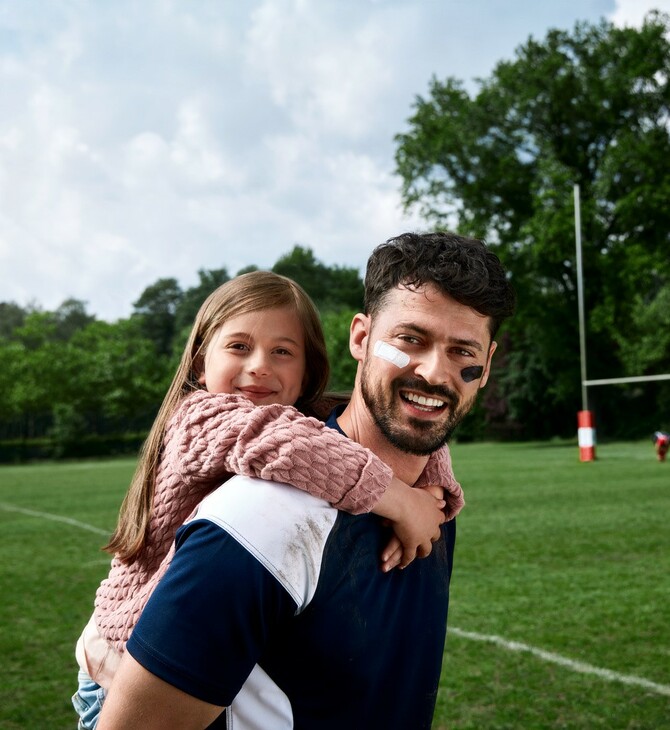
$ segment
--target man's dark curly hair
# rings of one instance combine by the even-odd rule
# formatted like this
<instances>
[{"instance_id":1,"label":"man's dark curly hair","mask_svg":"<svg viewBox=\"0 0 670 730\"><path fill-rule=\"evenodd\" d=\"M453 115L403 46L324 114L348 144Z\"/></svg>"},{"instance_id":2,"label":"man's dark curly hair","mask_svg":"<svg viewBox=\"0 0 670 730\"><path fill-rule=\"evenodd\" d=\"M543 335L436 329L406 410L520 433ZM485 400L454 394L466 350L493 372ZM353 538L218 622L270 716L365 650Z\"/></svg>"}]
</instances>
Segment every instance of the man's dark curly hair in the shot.
<instances>
[{"instance_id":1,"label":"man's dark curly hair","mask_svg":"<svg viewBox=\"0 0 670 730\"><path fill-rule=\"evenodd\" d=\"M499 259L482 241L447 232L408 233L392 238L375 248L368 261L365 279L365 314L375 315L383 306L390 291L399 286L415 288L429 283L459 302L490 318L490 332L493 339L503 320L513 314L515 305L515 295Z\"/></svg>"}]
</instances>

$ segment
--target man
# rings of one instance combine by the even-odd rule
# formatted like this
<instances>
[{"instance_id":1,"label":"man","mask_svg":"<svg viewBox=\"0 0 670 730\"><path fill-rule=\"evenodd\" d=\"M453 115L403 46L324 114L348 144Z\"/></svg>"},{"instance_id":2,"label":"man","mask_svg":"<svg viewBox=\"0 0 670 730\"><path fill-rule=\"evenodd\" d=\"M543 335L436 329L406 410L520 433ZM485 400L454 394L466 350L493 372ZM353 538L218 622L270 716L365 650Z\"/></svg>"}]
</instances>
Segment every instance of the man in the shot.
<instances>
[{"instance_id":1,"label":"man","mask_svg":"<svg viewBox=\"0 0 670 730\"><path fill-rule=\"evenodd\" d=\"M376 568L379 553L387 537L384 525L373 515L350 516L305 493L277 484L235 476L203 501L196 516L179 531L173 564L150 600L131 638L102 712L98 730L226 727L260 730L287 728L430 728L442 662L455 534L454 520L445 524L431 555L399 572L383 573ZM496 344L493 339L501 321L513 311L513 295L499 261L481 242L446 233L406 234L377 247L368 262L365 285L365 313L354 316L349 347L358 365L351 401L333 413L328 423L375 452L404 482L415 484L432 453L446 442L487 381Z\"/></svg>"}]
</instances>

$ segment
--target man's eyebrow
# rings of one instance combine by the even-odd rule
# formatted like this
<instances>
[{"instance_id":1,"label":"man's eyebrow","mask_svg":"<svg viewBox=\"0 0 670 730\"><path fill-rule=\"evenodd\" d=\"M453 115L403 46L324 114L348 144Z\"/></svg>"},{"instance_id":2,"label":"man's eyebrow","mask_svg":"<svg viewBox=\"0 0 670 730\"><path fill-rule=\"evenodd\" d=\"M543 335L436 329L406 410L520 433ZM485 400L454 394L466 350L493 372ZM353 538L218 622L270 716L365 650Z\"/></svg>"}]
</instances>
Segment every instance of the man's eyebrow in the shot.
<instances>
[{"instance_id":1,"label":"man's eyebrow","mask_svg":"<svg viewBox=\"0 0 670 730\"><path fill-rule=\"evenodd\" d=\"M424 336L430 336L431 333L427 330L419 326L412 322L401 322L396 323L391 330L394 332L399 330L408 331Z\"/></svg>"},{"instance_id":2,"label":"man's eyebrow","mask_svg":"<svg viewBox=\"0 0 670 730\"><path fill-rule=\"evenodd\" d=\"M424 328L412 322L398 322L393 328L394 333L399 330L409 331L424 337L431 337L432 333ZM483 352L484 348L480 341L464 338L449 337L449 342L450 344L463 346L478 350L479 352Z\"/></svg>"},{"instance_id":3,"label":"man's eyebrow","mask_svg":"<svg viewBox=\"0 0 670 730\"><path fill-rule=\"evenodd\" d=\"M484 348L478 340L463 339L457 338L450 338L450 342L454 344L465 346L483 352Z\"/></svg>"}]
</instances>

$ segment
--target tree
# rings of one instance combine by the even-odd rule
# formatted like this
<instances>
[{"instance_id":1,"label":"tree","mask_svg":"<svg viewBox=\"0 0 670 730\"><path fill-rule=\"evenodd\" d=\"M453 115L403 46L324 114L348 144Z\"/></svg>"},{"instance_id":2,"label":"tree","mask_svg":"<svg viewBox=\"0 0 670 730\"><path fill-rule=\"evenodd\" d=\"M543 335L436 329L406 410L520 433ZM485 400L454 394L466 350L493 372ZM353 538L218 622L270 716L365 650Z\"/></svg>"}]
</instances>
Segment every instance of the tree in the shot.
<instances>
[{"instance_id":1,"label":"tree","mask_svg":"<svg viewBox=\"0 0 670 730\"><path fill-rule=\"evenodd\" d=\"M86 304L80 300L69 298L64 301L53 314L56 322L56 337L61 340L66 341L70 339L74 333L84 328L95 320L95 316L89 315L86 311Z\"/></svg>"},{"instance_id":2,"label":"tree","mask_svg":"<svg viewBox=\"0 0 670 730\"><path fill-rule=\"evenodd\" d=\"M230 279L226 267L220 269L210 270L202 269L198 270L199 282L196 286L186 290L176 310L175 325L177 332L181 332L185 328L190 328L201 305L209 295L222 284L226 282Z\"/></svg>"},{"instance_id":3,"label":"tree","mask_svg":"<svg viewBox=\"0 0 670 730\"><path fill-rule=\"evenodd\" d=\"M328 389L337 392L350 392L353 388L357 364L351 356L349 348L349 339L350 325L353 317L357 310L346 310L336 311L331 311L324 314L322 320L331 371Z\"/></svg>"},{"instance_id":4,"label":"tree","mask_svg":"<svg viewBox=\"0 0 670 730\"><path fill-rule=\"evenodd\" d=\"M488 239L510 271L519 299L518 315L510 324L510 366L518 369L501 380L511 416L526 419L522 426L531 434L574 433L574 412L579 406L580 385L572 185L580 186L588 344L589 378L624 376L631 362L620 353L634 330L634 297L648 295L670 285L670 217L669 120L670 108L670 18L653 11L640 29L618 28L604 21L596 25L577 24L572 33L552 29L542 42L531 39L517 50L515 60L500 62L472 96L457 79L431 80L428 99L417 97L408 132L397 136L396 160L406 207L418 206L431 223ZM616 399L600 404L608 419L618 406ZM534 402L520 400L517 388L525 389Z\"/></svg>"},{"instance_id":5,"label":"tree","mask_svg":"<svg viewBox=\"0 0 670 730\"><path fill-rule=\"evenodd\" d=\"M280 257L272 268L273 272L292 279L301 285L312 299L316 302L323 296L324 282L326 275L326 267L316 259L311 249L296 245L291 252Z\"/></svg>"},{"instance_id":6,"label":"tree","mask_svg":"<svg viewBox=\"0 0 670 730\"><path fill-rule=\"evenodd\" d=\"M67 403L73 404L76 411L89 417L89 428L99 431L109 425L118 431L147 428L156 412L169 384L172 373L168 369L169 362L167 357L157 359L151 341L145 338L139 319L132 318L111 324L106 322L96 322L76 334L68 344L67 359L69 366L70 393L61 393Z\"/></svg>"},{"instance_id":7,"label":"tree","mask_svg":"<svg viewBox=\"0 0 670 730\"><path fill-rule=\"evenodd\" d=\"M53 404L60 389L67 385L67 359L64 355L66 344L57 337L57 322L54 313L34 311L27 315L22 325L14 330L12 343L2 343L4 356L7 357L11 386L8 392L3 394L7 404L3 409L20 417L21 423L18 427L22 437L42 436L50 422Z\"/></svg>"},{"instance_id":8,"label":"tree","mask_svg":"<svg viewBox=\"0 0 670 730\"><path fill-rule=\"evenodd\" d=\"M138 300L133 304L134 310L133 316L140 319L145 336L153 342L158 355L169 355L176 330L176 313L184 294L175 278L163 278L146 288Z\"/></svg>"},{"instance_id":9,"label":"tree","mask_svg":"<svg viewBox=\"0 0 670 730\"><path fill-rule=\"evenodd\" d=\"M322 311L344 307L358 309L362 308L363 298L363 285L357 269L336 266L331 268L316 259L312 250L296 245L291 252L281 257L272 268L273 272L286 276L294 280L302 286L318 307Z\"/></svg>"},{"instance_id":10,"label":"tree","mask_svg":"<svg viewBox=\"0 0 670 730\"><path fill-rule=\"evenodd\" d=\"M13 302L0 302L0 338L11 339L14 330L22 325L28 313L28 311Z\"/></svg>"}]
</instances>

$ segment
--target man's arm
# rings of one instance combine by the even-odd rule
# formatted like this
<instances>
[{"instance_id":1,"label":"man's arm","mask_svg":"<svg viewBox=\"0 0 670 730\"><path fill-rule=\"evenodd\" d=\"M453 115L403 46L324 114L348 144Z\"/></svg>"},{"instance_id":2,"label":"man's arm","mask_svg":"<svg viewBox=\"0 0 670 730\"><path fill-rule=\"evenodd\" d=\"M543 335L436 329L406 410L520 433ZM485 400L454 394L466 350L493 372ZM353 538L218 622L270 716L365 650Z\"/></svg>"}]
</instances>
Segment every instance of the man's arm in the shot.
<instances>
[{"instance_id":1,"label":"man's arm","mask_svg":"<svg viewBox=\"0 0 670 730\"><path fill-rule=\"evenodd\" d=\"M198 730L206 728L217 718L224 709L191 696L155 676L139 664L129 653L125 652L108 694L104 702L99 722L97 726L98 730L168 730L172 728L180 730Z\"/></svg>"},{"instance_id":2,"label":"man's arm","mask_svg":"<svg viewBox=\"0 0 670 730\"><path fill-rule=\"evenodd\" d=\"M263 653L270 637L295 617L296 611L311 600L319 577L317 560L294 558L320 552L338 514L332 507L288 486L236 476L205 499L195 520L179 529L173 561L147 603L126 645L126 650L103 707L98 730L183 730L208 727L236 697Z\"/></svg>"}]
</instances>

